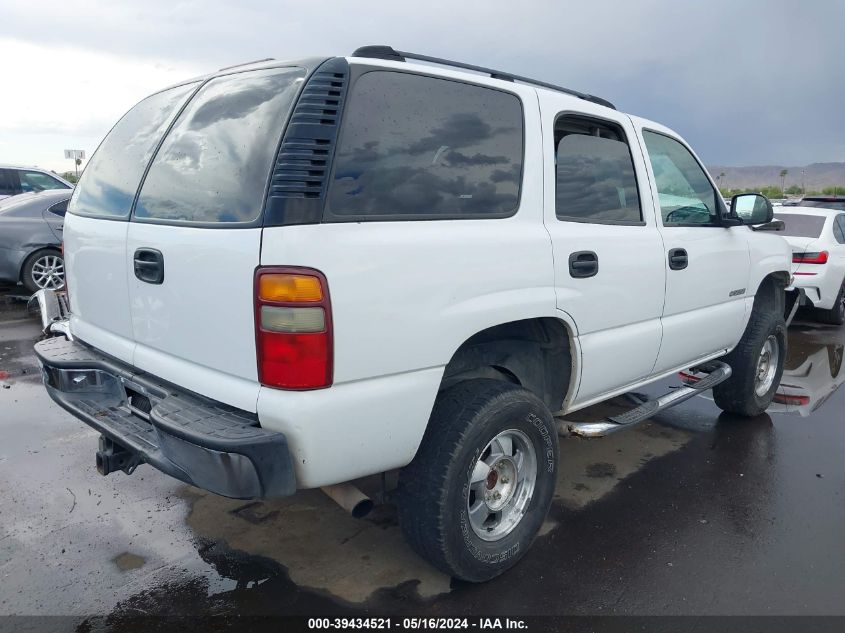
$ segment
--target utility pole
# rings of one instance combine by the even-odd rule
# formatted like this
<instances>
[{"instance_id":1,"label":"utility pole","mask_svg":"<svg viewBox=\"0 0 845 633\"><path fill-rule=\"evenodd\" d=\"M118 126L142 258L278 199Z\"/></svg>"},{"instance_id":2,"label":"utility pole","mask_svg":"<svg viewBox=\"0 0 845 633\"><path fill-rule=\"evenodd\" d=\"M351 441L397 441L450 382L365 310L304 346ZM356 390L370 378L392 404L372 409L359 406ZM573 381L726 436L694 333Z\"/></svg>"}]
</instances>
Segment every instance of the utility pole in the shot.
<instances>
[{"instance_id":1,"label":"utility pole","mask_svg":"<svg viewBox=\"0 0 845 633\"><path fill-rule=\"evenodd\" d=\"M806 196L805 179L805 175L806 171L803 167L802 170L802 198Z\"/></svg>"}]
</instances>

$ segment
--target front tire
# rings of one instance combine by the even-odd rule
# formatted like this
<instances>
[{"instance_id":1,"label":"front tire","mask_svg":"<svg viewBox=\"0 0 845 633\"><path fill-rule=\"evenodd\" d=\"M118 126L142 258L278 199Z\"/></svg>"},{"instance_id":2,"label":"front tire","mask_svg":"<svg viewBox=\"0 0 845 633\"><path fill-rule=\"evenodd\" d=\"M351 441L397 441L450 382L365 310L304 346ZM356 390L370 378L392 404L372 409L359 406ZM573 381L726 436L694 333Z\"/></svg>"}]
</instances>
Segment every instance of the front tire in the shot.
<instances>
[{"instance_id":1,"label":"front tire","mask_svg":"<svg viewBox=\"0 0 845 633\"><path fill-rule=\"evenodd\" d=\"M781 380L787 348L787 337L785 321L780 314L753 312L749 323L741 340L735 349L722 360L732 367L732 374L730 378L713 389L715 404L725 412L744 417L754 417L763 413L771 403Z\"/></svg>"},{"instance_id":2,"label":"front tire","mask_svg":"<svg viewBox=\"0 0 845 633\"><path fill-rule=\"evenodd\" d=\"M448 389L438 396L423 440L415 458L400 474L398 500L400 522L407 541L418 554L448 575L471 582L481 582L494 578L512 566L526 553L548 513L555 487L558 468L558 441L553 417L542 401L529 391L509 383L492 380L469 380Z\"/></svg>"}]
</instances>

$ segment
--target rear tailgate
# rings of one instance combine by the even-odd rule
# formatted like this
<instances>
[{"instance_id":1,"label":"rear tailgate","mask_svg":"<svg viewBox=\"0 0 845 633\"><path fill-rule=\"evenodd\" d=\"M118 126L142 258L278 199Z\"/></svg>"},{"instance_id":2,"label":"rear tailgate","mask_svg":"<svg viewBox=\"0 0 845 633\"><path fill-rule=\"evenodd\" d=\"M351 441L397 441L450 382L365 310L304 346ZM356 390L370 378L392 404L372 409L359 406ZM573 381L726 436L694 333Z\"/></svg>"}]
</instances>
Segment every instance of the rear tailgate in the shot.
<instances>
[{"instance_id":1,"label":"rear tailgate","mask_svg":"<svg viewBox=\"0 0 845 633\"><path fill-rule=\"evenodd\" d=\"M140 102L118 121L92 157L71 197L63 229L66 268L71 310L71 329L76 337L125 362L131 362L135 345L130 313L127 279L129 273L126 254L126 243L129 215L138 186L151 157L171 121L198 84L194 83L175 87L155 94Z\"/></svg>"}]
</instances>

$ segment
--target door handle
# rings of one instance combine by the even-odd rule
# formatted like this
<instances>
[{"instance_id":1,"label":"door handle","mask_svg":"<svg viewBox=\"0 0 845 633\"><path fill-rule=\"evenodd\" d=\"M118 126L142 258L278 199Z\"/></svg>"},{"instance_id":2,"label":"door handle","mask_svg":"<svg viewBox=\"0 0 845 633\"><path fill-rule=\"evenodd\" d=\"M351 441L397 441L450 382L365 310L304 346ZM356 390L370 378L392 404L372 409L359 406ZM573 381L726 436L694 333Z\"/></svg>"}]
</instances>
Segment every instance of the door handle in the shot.
<instances>
[{"instance_id":1,"label":"door handle","mask_svg":"<svg viewBox=\"0 0 845 633\"><path fill-rule=\"evenodd\" d=\"M159 250L148 248L140 248L135 251L133 260L135 277L144 282L156 285L162 284L164 279L164 262L163 255Z\"/></svg>"},{"instance_id":2,"label":"door handle","mask_svg":"<svg viewBox=\"0 0 845 633\"><path fill-rule=\"evenodd\" d=\"M670 249L668 254L669 268L672 270L681 270L687 268L689 261L688 252L684 249L680 248Z\"/></svg>"},{"instance_id":3,"label":"door handle","mask_svg":"<svg viewBox=\"0 0 845 633\"><path fill-rule=\"evenodd\" d=\"M599 264L597 254L592 251L580 251L572 253L569 257L569 268L570 276L574 278L588 278L596 275L599 270Z\"/></svg>"}]
</instances>

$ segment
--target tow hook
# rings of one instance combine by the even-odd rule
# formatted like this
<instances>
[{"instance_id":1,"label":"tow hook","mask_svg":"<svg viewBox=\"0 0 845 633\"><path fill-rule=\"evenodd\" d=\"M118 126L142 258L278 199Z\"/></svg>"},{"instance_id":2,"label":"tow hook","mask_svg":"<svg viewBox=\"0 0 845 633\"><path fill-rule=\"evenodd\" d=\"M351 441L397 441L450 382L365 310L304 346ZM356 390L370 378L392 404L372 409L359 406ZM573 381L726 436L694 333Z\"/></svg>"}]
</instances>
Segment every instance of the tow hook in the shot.
<instances>
[{"instance_id":1,"label":"tow hook","mask_svg":"<svg viewBox=\"0 0 845 633\"><path fill-rule=\"evenodd\" d=\"M105 476L113 472L120 470L127 474L131 474L140 463L138 456L124 447L105 436L101 435L99 439L99 449L96 453L96 467L99 474Z\"/></svg>"}]
</instances>

